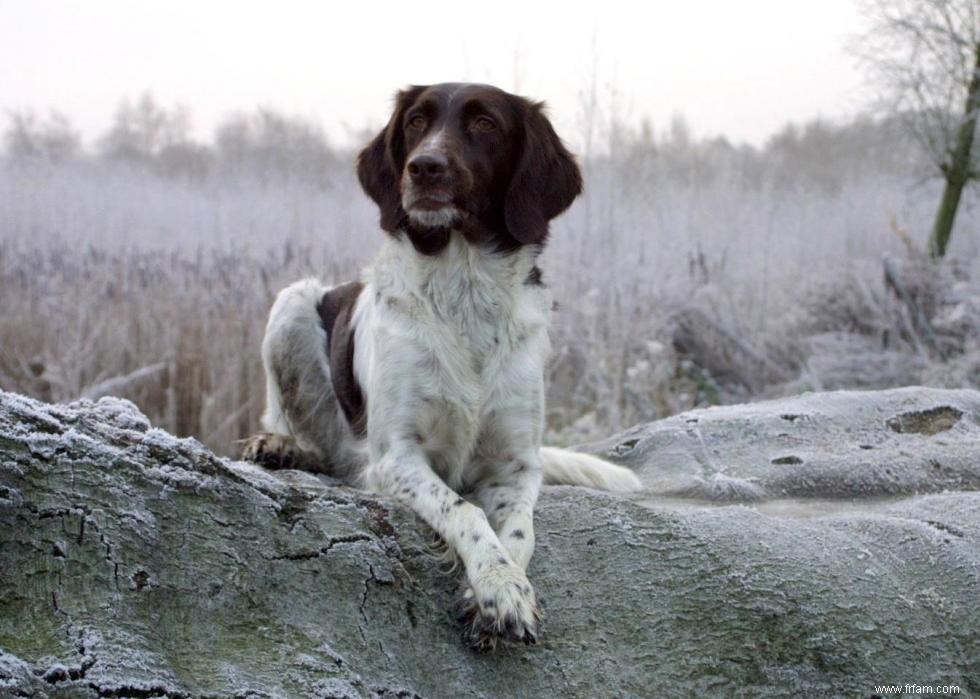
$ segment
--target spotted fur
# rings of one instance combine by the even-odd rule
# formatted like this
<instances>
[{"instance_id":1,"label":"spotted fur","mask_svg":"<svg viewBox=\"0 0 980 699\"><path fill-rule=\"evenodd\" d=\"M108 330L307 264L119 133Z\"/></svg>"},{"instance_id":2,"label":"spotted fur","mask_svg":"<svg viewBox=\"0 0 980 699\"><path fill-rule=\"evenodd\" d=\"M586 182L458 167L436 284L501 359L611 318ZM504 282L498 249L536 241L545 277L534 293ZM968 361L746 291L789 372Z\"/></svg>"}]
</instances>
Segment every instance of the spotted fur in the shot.
<instances>
[{"instance_id":1,"label":"spotted fur","mask_svg":"<svg viewBox=\"0 0 980 699\"><path fill-rule=\"evenodd\" d=\"M466 577L458 611L468 641L475 649L490 650L501 639L534 644L539 634L541 608L525 572L534 550L533 510L543 482L576 484L621 491L637 490L639 482L630 471L586 455L541 446L544 417L544 367L550 352L548 329L553 302L537 264L549 220L565 209L580 191L579 171L536 104L487 86L449 84L400 92L392 122L359 157L360 181L382 211L382 227L390 233L358 284L329 289L311 278L284 289L273 306L262 348L269 399L263 422L268 434L255 437L246 448L247 457L274 465L297 463L338 476L359 487L393 496L416 512L457 556ZM286 457L291 447L303 458Z\"/></svg>"}]
</instances>

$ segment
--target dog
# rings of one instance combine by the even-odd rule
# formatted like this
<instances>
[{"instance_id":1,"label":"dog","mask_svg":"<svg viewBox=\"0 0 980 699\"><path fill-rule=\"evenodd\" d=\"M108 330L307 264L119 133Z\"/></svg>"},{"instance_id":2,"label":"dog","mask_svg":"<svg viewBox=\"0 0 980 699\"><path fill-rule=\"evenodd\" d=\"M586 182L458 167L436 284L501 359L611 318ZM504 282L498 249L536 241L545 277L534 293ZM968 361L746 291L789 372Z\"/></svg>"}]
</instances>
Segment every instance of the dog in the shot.
<instances>
[{"instance_id":1,"label":"dog","mask_svg":"<svg viewBox=\"0 0 980 699\"><path fill-rule=\"evenodd\" d=\"M542 483L577 484L626 493L641 488L633 472L588 455L542 446L544 419L544 371L550 351L548 327L553 303L536 262L549 234L549 222L567 209L583 189L579 168L537 103L488 85L448 83L400 90L389 123L357 156L357 174L363 189L380 209L380 226L387 234L376 257L359 280L329 288L312 278L283 289L272 307L262 347L268 394L262 432L248 440L243 457L270 467L296 467L329 474L362 489L385 494L408 506L437 533L462 565L465 577L458 612L468 643L477 650L492 650L500 639L531 644L538 639L542 610L525 572L534 551L533 512Z\"/></svg>"}]
</instances>

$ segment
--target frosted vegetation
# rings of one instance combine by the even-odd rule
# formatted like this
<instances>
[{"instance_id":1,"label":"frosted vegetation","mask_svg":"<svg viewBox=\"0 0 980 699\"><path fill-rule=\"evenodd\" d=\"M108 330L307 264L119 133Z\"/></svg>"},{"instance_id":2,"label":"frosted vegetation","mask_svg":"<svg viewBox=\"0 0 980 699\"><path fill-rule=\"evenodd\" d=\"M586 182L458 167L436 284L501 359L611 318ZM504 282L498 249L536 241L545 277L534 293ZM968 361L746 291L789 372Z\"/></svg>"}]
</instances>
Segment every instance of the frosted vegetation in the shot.
<instances>
[{"instance_id":1,"label":"frosted vegetation","mask_svg":"<svg viewBox=\"0 0 980 699\"><path fill-rule=\"evenodd\" d=\"M548 414L551 441L574 442L600 438L619 428L698 406L797 393L809 389L890 387L916 383L950 387L980 387L980 214L976 190L967 190L946 260L935 266L924 255L940 184L924 178L929 164L893 122L860 119L848 124L789 126L758 148L693 137L680 118L664 130L591 113L579 135L587 192L555 225L542 267L558 301ZM229 117L208 144L189 139L186 112L164 109L145 98L123 107L107 135L84 150L66 118L11 114L0 169L0 387L55 401L112 394L133 399L155 424L180 435L193 435L225 454L257 425L264 397L258 349L268 307L279 287L308 274L336 283L352 278L381 241L376 209L360 191L353 174L353 151L330 147L317 125L264 110Z\"/></svg>"}]
</instances>

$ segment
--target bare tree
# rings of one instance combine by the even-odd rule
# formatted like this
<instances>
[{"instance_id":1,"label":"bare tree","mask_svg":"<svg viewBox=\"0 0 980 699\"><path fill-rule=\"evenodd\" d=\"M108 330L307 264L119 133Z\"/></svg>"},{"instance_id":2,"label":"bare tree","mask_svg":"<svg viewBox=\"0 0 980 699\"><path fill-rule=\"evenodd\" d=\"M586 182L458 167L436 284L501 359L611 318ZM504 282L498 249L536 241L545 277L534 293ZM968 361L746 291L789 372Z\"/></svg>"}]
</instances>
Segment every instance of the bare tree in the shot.
<instances>
[{"instance_id":1,"label":"bare tree","mask_svg":"<svg viewBox=\"0 0 980 699\"><path fill-rule=\"evenodd\" d=\"M285 181L296 179L312 182L324 187L329 184L329 174L337 159L322 128L314 122L298 117L283 115L269 108L260 108L251 113L234 114L224 120L216 129L215 142L218 158L227 170L240 174L244 172L256 173L263 183L275 178Z\"/></svg>"},{"instance_id":2,"label":"bare tree","mask_svg":"<svg viewBox=\"0 0 980 699\"><path fill-rule=\"evenodd\" d=\"M112 127L99 141L99 151L104 158L144 166L159 174L171 177L183 175L199 178L207 174L212 154L206 146L193 140L190 135L191 115L186 107L177 104L169 110L159 104L147 91L135 103L126 98L118 105Z\"/></svg>"},{"instance_id":3,"label":"bare tree","mask_svg":"<svg viewBox=\"0 0 980 699\"><path fill-rule=\"evenodd\" d=\"M148 162L157 156L166 148L189 141L188 135L190 123L189 113L184 107L176 106L169 111L158 104L151 94L146 92L134 104L127 99L121 102L115 114L113 126L101 139L100 148L103 156L113 159Z\"/></svg>"},{"instance_id":4,"label":"bare tree","mask_svg":"<svg viewBox=\"0 0 980 699\"><path fill-rule=\"evenodd\" d=\"M8 112L9 127L4 136L7 154L13 159L42 159L54 163L69 161L79 154L81 147L80 135L74 129L66 116L56 111L51 111L47 119L40 121L32 111Z\"/></svg>"},{"instance_id":5,"label":"bare tree","mask_svg":"<svg viewBox=\"0 0 980 699\"><path fill-rule=\"evenodd\" d=\"M929 254L936 259L945 255L963 190L969 181L978 178L978 153L975 147L980 99L980 2L976 0L864 0L863 8L871 26L854 47L869 68L889 111L899 115L908 130L926 150L945 182L929 241Z\"/></svg>"}]
</instances>

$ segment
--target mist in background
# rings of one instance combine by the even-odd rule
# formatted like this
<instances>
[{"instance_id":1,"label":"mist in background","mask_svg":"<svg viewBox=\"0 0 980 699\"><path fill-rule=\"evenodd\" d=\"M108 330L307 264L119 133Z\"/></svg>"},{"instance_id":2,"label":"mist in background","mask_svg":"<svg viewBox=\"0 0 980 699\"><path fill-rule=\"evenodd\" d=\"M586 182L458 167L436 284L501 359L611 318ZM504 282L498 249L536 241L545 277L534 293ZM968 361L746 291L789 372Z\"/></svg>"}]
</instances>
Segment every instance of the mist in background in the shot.
<instances>
[{"instance_id":1,"label":"mist in background","mask_svg":"<svg viewBox=\"0 0 980 699\"><path fill-rule=\"evenodd\" d=\"M693 407L818 390L906 385L980 386L980 219L975 188L966 190L946 259L938 266L924 253L941 183L929 177L929 159L893 115L865 111L859 76L842 45L861 22L847 1L812 7L789 3L704 4L689 10L654 2L641 19L615 4L561 19L531 7L494 6L483 17L448 6L332 8L286 3L260 11L226 4L35 3L22 7L0 0L0 104L5 109L0 184L0 387L58 401L112 394L132 398L161 428L196 437L227 454L258 425L265 390L258 351L268 309L278 289L304 275L339 283L354 277L382 240L375 207L361 192L352 171L356 150L387 120L392 92L405 84L460 79L486 81L548 101L559 132L581 157L587 192L554 225L542 267L559 303L549 384L549 439L560 444L581 441Z\"/></svg>"},{"instance_id":2,"label":"mist in background","mask_svg":"<svg viewBox=\"0 0 980 699\"><path fill-rule=\"evenodd\" d=\"M383 124L395 90L406 85L456 81L486 82L548 102L559 130L577 150L582 150L581 109L593 84L617 93L617 108L626 121L648 118L660 129L676 114L683 114L697 134L759 145L787 122L850 116L862 105L854 93L862 77L843 44L865 25L852 0L827 0L819 4L773 0L634 3L618 0L580 6L500 0L491 6L464 6L444 0L419 4L386 2L324 3L289 0L273 3L174 0L0 1L0 111L59 109L69 115L86 141L98 137L111 119L121 98L150 91L162 105L190 107L192 136L206 141L229 111L263 106L318 122L335 145L356 146L363 130Z\"/></svg>"}]
</instances>

